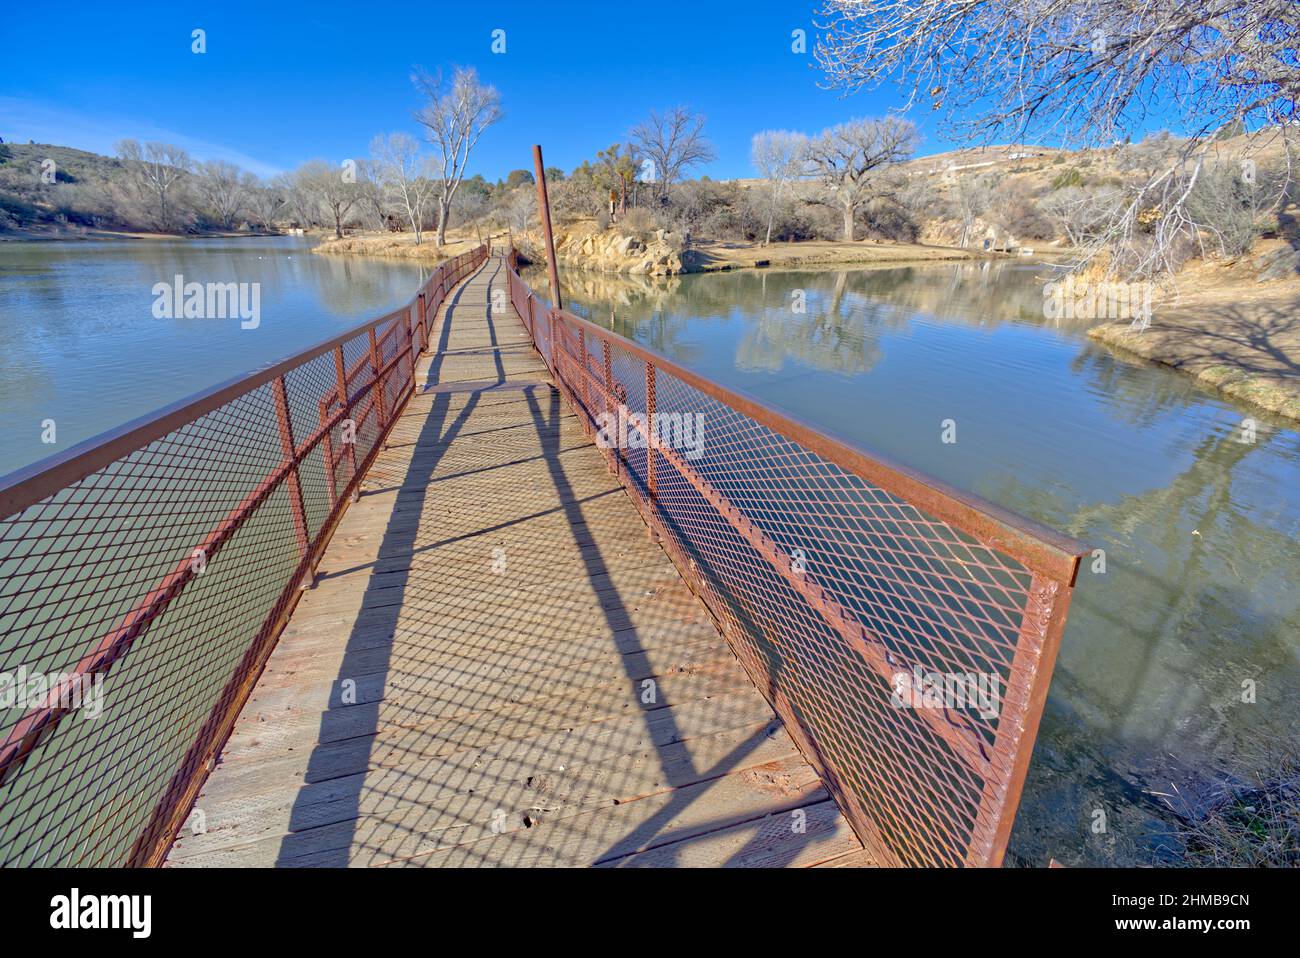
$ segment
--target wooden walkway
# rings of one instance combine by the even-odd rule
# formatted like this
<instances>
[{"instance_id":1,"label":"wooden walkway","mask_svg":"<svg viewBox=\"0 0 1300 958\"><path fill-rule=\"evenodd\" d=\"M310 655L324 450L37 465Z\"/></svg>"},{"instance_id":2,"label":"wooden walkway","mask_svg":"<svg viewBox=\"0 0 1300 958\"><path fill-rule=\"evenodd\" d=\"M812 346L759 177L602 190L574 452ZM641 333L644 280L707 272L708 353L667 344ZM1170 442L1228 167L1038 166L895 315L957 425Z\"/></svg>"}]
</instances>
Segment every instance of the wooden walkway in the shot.
<instances>
[{"instance_id":1,"label":"wooden walkway","mask_svg":"<svg viewBox=\"0 0 1300 958\"><path fill-rule=\"evenodd\" d=\"M196 805L205 831L183 830L167 861L173 866L809 865L862 863L861 846L666 555L648 539L643 522L554 388L512 309L493 314L491 289L505 290L505 269L495 257L452 295L435 331L437 349L418 369L422 389L413 397L325 554L317 586L303 597Z\"/></svg>"}]
</instances>

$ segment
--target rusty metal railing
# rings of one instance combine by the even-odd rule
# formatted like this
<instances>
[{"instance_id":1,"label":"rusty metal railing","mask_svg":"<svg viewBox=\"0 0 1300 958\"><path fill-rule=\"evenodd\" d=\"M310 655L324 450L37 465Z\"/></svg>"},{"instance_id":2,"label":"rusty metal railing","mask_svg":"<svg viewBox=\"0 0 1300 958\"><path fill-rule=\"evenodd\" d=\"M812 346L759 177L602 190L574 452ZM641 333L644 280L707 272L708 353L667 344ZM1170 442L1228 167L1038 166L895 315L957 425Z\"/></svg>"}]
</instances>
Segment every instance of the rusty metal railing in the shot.
<instances>
[{"instance_id":1,"label":"rusty metal railing","mask_svg":"<svg viewBox=\"0 0 1300 958\"><path fill-rule=\"evenodd\" d=\"M142 865L160 863L346 507L415 386L416 359L429 346L432 320L450 290L488 257L482 246L440 265L408 305L263 370L227 382L0 480L0 696L0 807L0 865Z\"/></svg>"},{"instance_id":2,"label":"rusty metal railing","mask_svg":"<svg viewBox=\"0 0 1300 958\"><path fill-rule=\"evenodd\" d=\"M519 276L514 251L507 262L511 303L588 434L601 439L607 461L686 580L705 602L734 651L839 804L874 860L883 865L999 865L1003 859L1045 700L1083 545L840 439L749 396L722 387L655 352L542 301Z\"/></svg>"}]
</instances>

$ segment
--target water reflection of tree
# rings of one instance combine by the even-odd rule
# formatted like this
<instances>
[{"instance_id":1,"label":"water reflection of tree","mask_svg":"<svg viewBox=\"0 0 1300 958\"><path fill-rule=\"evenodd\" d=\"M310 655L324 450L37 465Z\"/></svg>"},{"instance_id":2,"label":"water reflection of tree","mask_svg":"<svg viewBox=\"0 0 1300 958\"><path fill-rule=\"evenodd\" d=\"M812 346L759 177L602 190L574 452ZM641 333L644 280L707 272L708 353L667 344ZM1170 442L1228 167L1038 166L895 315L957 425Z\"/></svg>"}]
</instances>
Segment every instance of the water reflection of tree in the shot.
<instances>
[{"instance_id":1,"label":"water reflection of tree","mask_svg":"<svg viewBox=\"0 0 1300 958\"><path fill-rule=\"evenodd\" d=\"M1087 637L1090 647L1123 663L1123 668L1107 668L1108 688L1091 690L1104 696L1117 732L1168 751L1176 749L1180 760L1199 767L1203 758L1222 767L1250 740L1283 735L1290 718L1281 708L1300 685L1289 645L1300 624L1294 598L1287 599L1287 582L1295 544L1289 535L1261 523L1234 500L1232 484L1241 464L1271 442L1262 432L1257 443L1240 442L1234 432L1204 437L1193 450L1191 462L1169 485L1078 510L1070 523L1071 532L1109 543L1107 576L1087 578L1084 585L1097 587L1096 599L1087 599L1090 616L1105 624L1106 634ZM1241 679L1253 678L1263 689L1258 706L1240 705ZM1201 766L1198 773L1208 779L1217 769Z\"/></svg>"},{"instance_id":2,"label":"water reflection of tree","mask_svg":"<svg viewBox=\"0 0 1300 958\"><path fill-rule=\"evenodd\" d=\"M879 357L870 355L876 338L866 335L868 326L879 326L887 319L896 326L916 315L990 328L1005 322L1049 323L1043 316L1043 285L1052 275L1041 267L984 261L881 268L807 271L791 270L748 270L659 278L567 271L563 281L569 305L590 318L605 318L615 311L631 332L655 314L662 314L653 327L657 332L687 323L756 315L763 328L752 331L752 340L742 348L742 363L746 368L771 369L777 349L792 349L791 355L818 368L850 372L869 369ZM794 290L807 290L809 311L801 316L789 309ZM834 357L819 356L818 350L828 343L836 348ZM1072 322L1081 328L1090 324L1084 320ZM867 355L854 351L865 345Z\"/></svg>"},{"instance_id":3,"label":"water reflection of tree","mask_svg":"<svg viewBox=\"0 0 1300 958\"><path fill-rule=\"evenodd\" d=\"M789 359L804 366L842 374L855 374L869 371L882 356L878 340L884 325L896 326L905 321L895 310L880 308L879 304L850 289L850 274L842 271L832 274L828 290L824 281L804 289L803 312L795 312L792 297L770 297L765 275L761 277L758 308L736 348L736 366L744 371L779 371ZM895 321L885 324L880 321L891 313Z\"/></svg>"},{"instance_id":4,"label":"water reflection of tree","mask_svg":"<svg viewBox=\"0 0 1300 958\"><path fill-rule=\"evenodd\" d=\"M1143 429L1183 409L1197 389L1183 377L1166 375L1152 376L1141 366L1118 361L1103 347L1087 344L1071 363L1071 370L1082 377L1110 414L1138 429Z\"/></svg>"},{"instance_id":5,"label":"water reflection of tree","mask_svg":"<svg viewBox=\"0 0 1300 958\"><path fill-rule=\"evenodd\" d=\"M1188 465L1166 485L1063 513L1061 501L1043 489L1026 487L1013 494L1005 484L996 498L1019 511L1060 527L1106 553L1106 572L1098 576L1084 559L1042 738L1040 765L1026 793L1031 823L1026 840L1060 856L1072 843L1083 859L1106 860L1098 839L1076 841L1075 823L1059 824L1061 802L1107 807L1117 841L1131 849L1150 847L1175 825L1165 795L1175 795L1175 806L1206 790L1224 768L1243 771L1239 756L1253 744L1295 736L1297 717L1287 705L1300 690L1300 676L1291 646L1300 625L1300 610L1287 590L1294 550L1293 536L1240 507L1247 493L1234 494L1234 484L1247 458L1260 458L1274 437L1260 433L1258 443L1242 443L1232 430L1204 437L1194 446ZM1244 706L1239 699L1243 678L1253 678L1260 686L1259 705Z\"/></svg>"}]
</instances>

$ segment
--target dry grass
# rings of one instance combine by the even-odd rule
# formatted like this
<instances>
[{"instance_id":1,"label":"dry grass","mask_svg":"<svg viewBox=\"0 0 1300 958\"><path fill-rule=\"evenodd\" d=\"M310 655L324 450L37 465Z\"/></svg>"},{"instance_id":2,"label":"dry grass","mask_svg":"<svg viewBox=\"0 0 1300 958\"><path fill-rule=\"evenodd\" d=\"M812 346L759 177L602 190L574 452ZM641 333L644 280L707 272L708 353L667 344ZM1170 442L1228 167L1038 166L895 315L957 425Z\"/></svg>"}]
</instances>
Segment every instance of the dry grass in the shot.
<instances>
[{"instance_id":1,"label":"dry grass","mask_svg":"<svg viewBox=\"0 0 1300 958\"><path fill-rule=\"evenodd\" d=\"M436 263L472 249L479 244L478 234L471 230L448 230L448 243L440 247L436 244L436 232L430 231L423 234L421 244L415 245L414 234L370 231L355 233L341 239L327 238L314 248L314 252L330 254L347 254L412 259ZM493 240L494 244L503 242L503 236L498 235ZM486 231L482 235L486 239L488 235Z\"/></svg>"},{"instance_id":2,"label":"dry grass","mask_svg":"<svg viewBox=\"0 0 1300 958\"><path fill-rule=\"evenodd\" d=\"M1248 782L1223 786L1221 796L1199 820L1188 823L1182 834L1185 864L1192 867L1300 867L1300 755L1292 749L1272 763L1273 772Z\"/></svg>"}]
</instances>

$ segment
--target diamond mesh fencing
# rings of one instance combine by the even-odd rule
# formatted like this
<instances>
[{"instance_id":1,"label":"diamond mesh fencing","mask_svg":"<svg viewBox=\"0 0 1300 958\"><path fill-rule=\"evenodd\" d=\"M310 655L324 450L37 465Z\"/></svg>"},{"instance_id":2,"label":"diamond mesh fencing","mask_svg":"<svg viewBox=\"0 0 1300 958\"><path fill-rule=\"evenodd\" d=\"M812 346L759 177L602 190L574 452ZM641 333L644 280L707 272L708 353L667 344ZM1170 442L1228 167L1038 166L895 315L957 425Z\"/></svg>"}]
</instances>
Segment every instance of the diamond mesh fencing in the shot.
<instances>
[{"instance_id":1,"label":"diamond mesh fencing","mask_svg":"<svg viewBox=\"0 0 1300 958\"><path fill-rule=\"evenodd\" d=\"M734 651L824 781L876 863L906 866L1000 865L1026 774L1083 545L862 450L748 397L711 383L666 358L540 300L512 268L509 274L511 300L557 383L688 583L707 605Z\"/></svg>"},{"instance_id":2,"label":"diamond mesh fencing","mask_svg":"<svg viewBox=\"0 0 1300 958\"><path fill-rule=\"evenodd\" d=\"M0 484L0 793L0 866L154 865L161 861L335 527L406 400L415 389L415 361L430 341L429 326L448 291L487 258L481 247L440 265L408 306L260 372L235 380L7 477Z\"/></svg>"}]
</instances>

